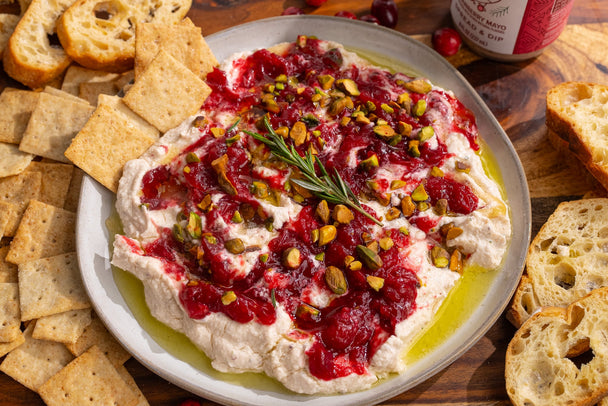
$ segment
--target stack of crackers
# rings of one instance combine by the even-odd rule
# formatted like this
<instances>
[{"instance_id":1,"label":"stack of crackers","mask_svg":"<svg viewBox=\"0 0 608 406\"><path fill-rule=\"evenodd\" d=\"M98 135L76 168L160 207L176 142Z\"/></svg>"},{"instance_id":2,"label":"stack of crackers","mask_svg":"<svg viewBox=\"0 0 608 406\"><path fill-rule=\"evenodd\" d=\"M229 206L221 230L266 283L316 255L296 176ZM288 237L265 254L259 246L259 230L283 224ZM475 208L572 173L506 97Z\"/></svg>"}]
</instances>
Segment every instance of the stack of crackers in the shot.
<instances>
[{"instance_id":1,"label":"stack of crackers","mask_svg":"<svg viewBox=\"0 0 608 406\"><path fill-rule=\"evenodd\" d=\"M81 180L85 172L112 191L116 192L124 163L138 157L152 145L161 134L197 112L210 91L203 78L218 63L201 36L201 30L187 19L178 24L141 23L137 27L135 70L119 74L92 70L76 65L69 66L61 82L38 89L5 88L0 97L0 370L38 394L47 405L88 404L142 405L149 404L123 365L130 356L105 328L92 309L81 279L76 257L75 226Z\"/></svg>"}]
</instances>

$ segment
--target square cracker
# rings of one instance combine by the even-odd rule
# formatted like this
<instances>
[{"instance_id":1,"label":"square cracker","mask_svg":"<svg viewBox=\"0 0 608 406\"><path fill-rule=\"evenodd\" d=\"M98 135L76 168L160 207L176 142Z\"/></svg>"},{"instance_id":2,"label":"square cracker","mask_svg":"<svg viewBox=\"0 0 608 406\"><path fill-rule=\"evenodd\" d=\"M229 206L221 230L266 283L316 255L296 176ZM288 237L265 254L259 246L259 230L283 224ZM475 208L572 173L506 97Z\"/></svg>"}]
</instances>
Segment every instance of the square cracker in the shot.
<instances>
[{"instance_id":1,"label":"square cracker","mask_svg":"<svg viewBox=\"0 0 608 406\"><path fill-rule=\"evenodd\" d=\"M47 406L73 406L101 405L132 406L136 405L138 400L136 396L102 352L95 346L69 364L40 387L38 392Z\"/></svg>"},{"instance_id":2,"label":"square cracker","mask_svg":"<svg viewBox=\"0 0 608 406\"><path fill-rule=\"evenodd\" d=\"M201 33L201 28L186 24L170 25L155 23L143 23L136 26L135 54L135 76L137 80L141 74L158 53L160 49L164 50L202 79L219 63L208 46Z\"/></svg>"},{"instance_id":3,"label":"square cracker","mask_svg":"<svg viewBox=\"0 0 608 406\"><path fill-rule=\"evenodd\" d=\"M188 117L196 113L211 92L210 87L195 74L165 51L161 49L145 70L138 78L123 98L124 102L134 111L153 125L163 133L177 126Z\"/></svg>"},{"instance_id":4,"label":"square cracker","mask_svg":"<svg viewBox=\"0 0 608 406\"><path fill-rule=\"evenodd\" d=\"M20 150L62 162L69 163L64 153L74 137L87 121L95 107L79 102L42 92L34 110L19 146Z\"/></svg>"},{"instance_id":5,"label":"square cracker","mask_svg":"<svg viewBox=\"0 0 608 406\"><path fill-rule=\"evenodd\" d=\"M59 207L63 207L65 202L68 191L70 186L72 175L74 171L74 166L70 164L55 163L47 162L40 162L34 161L25 169L28 171L41 173L41 189L38 201Z\"/></svg>"},{"instance_id":6,"label":"square cracker","mask_svg":"<svg viewBox=\"0 0 608 406\"><path fill-rule=\"evenodd\" d=\"M17 283L0 283L0 342L5 343L13 341L18 338L19 334L21 333L20 329L21 319L20 321L19 302L19 292Z\"/></svg>"},{"instance_id":7,"label":"square cracker","mask_svg":"<svg viewBox=\"0 0 608 406\"><path fill-rule=\"evenodd\" d=\"M33 173L23 172L17 175L4 178L0 178L0 218L4 219L0 223L0 234L6 237L10 237L14 236L18 226L31 199L39 199L42 181L42 175L39 173Z\"/></svg>"},{"instance_id":8,"label":"square cracker","mask_svg":"<svg viewBox=\"0 0 608 406\"><path fill-rule=\"evenodd\" d=\"M121 377L127 384L131 389L137 397L138 401L134 406L149 406L149 404L143 393L142 393L137 384L129 372L124 365L114 366Z\"/></svg>"},{"instance_id":9,"label":"square cracker","mask_svg":"<svg viewBox=\"0 0 608 406\"><path fill-rule=\"evenodd\" d=\"M80 83L90 83L111 81L117 79L120 75L115 73L111 73L84 68L76 65L71 65L66 71L61 87L62 90L75 96L79 95Z\"/></svg>"},{"instance_id":10,"label":"square cracker","mask_svg":"<svg viewBox=\"0 0 608 406\"><path fill-rule=\"evenodd\" d=\"M0 358L7 354L18 347L25 342L25 338L24 334L20 331L18 337L14 340L10 342L4 343L0 343Z\"/></svg>"},{"instance_id":11,"label":"square cracker","mask_svg":"<svg viewBox=\"0 0 608 406\"><path fill-rule=\"evenodd\" d=\"M73 172L63 208L72 212L76 212L78 207L81 187L84 174L83 170L75 166Z\"/></svg>"},{"instance_id":12,"label":"square cracker","mask_svg":"<svg viewBox=\"0 0 608 406\"><path fill-rule=\"evenodd\" d=\"M90 303L82 282L75 253L73 252L27 262L20 264L18 268L18 277L21 317L22 321L30 320L73 310L89 308Z\"/></svg>"},{"instance_id":13,"label":"square cracker","mask_svg":"<svg viewBox=\"0 0 608 406\"><path fill-rule=\"evenodd\" d=\"M111 334L106 328L100 319L95 315L93 315L91 323L87 326L82 334L75 343L66 343L66 347L75 356L79 356L93 346L97 346L108 358L114 366L123 365L130 357L130 355Z\"/></svg>"},{"instance_id":14,"label":"square cracker","mask_svg":"<svg viewBox=\"0 0 608 406\"><path fill-rule=\"evenodd\" d=\"M0 142L0 177L4 177L19 174L27 167L34 157L34 155L21 151L19 149L17 145L3 142Z\"/></svg>"},{"instance_id":15,"label":"square cracker","mask_svg":"<svg viewBox=\"0 0 608 406\"><path fill-rule=\"evenodd\" d=\"M156 138L144 132L139 128L125 115L105 104L100 103L90 119L74 139L64 154L67 158L111 191L116 192L124 164L129 160L137 158L155 142Z\"/></svg>"},{"instance_id":16,"label":"square cracker","mask_svg":"<svg viewBox=\"0 0 608 406\"><path fill-rule=\"evenodd\" d=\"M5 88L0 95L0 141L16 144L19 144L26 129L32 112L36 105L39 97L39 93L33 91L10 88Z\"/></svg>"},{"instance_id":17,"label":"square cracker","mask_svg":"<svg viewBox=\"0 0 608 406\"><path fill-rule=\"evenodd\" d=\"M91 104L86 100L82 99L77 96L63 90L51 86L47 86L44 88L44 92L54 96L62 97L67 99L73 101L86 104Z\"/></svg>"},{"instance_id":18,"label":"square cracker","mask_svg":"<svg viewBox=\"0 0 608 406\"><path fill-rule=\"evenodd\" d=\"M36 326L32 334L33 338L66 343L73 343L81 336L85 329L91 322L91 308L73 310L39 318L36 323Z\"/></svg>"},{"instance_id":19,"label":"square cracker","mask_svg":"<svg viewBox=\"0 0 608 406\"><path fill-rule=\"evenodd\" d=\"M0 283L14 283L18 282L18 267L14 264L4 261L9 248L8 244L7 246L0 247Z\"/></svg>"},{"instance_id":20,"label":"square cracker","mask_svg":"<svg viewBox=\"0 0 608 406\"><path fill-rule=\"evenodd\" d=\"M17 264L38 259L75 251L75 225L76 215L72 212L34 200L31 200L22 218L11 244L6 260L12 263Z\"/></svg>"},{"instance_id":21,"label":"square cracker","mask_svg":"<svg viewBox=\"0 0 608 406\"><path fill-rule=\"evenodd\" d=\"M25 342L8 354L0 366L0 370L33 391L37 391L40 386L69 363L75 357L67 350L63 344L50 341L33 339L31 335L36 323L30 323L24 332Z\"/></svg>"}]
</instances>

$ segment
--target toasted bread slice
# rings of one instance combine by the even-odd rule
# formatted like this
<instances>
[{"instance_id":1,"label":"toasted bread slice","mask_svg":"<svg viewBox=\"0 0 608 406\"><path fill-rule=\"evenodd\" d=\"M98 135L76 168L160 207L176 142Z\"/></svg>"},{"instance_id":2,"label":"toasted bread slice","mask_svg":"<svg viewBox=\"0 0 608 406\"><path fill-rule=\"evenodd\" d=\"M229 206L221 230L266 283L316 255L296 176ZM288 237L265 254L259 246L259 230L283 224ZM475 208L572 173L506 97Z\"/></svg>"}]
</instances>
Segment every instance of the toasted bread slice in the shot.
<instances>
[{"instance_id":1,"label":"toasted bread slice","mask_svg":"<svg viewBox=\"0 0 608 406\"><path fill-rule=\"evenodd\" d=\"M19 16L14 15L10 14L0 14L0 57L2 56L5 48L6 48L8 41L14 30L19 20Z\"/></svg>"},{"instance_id":2,"label":"toasted bread slice","mask_svg":"<svg viewBox=\"0 0 608 406\"><path fill-rule=\"evenodd\" d=\"M506 313L506 317L514 326L518 328L536 311L541 309L534 291L531 279L525 274L523 274L517 289L511 301L508 309Z\"/></svg>"},{"instance_id":3,"label":"toasted bread slice","mask_svg":"<svg viewBox=\"0 0 608 406\"><path fill-rule=\"evenodd\" d=\"M540 230L530 245L526 264L527 273L532 283L535 297L539 306L566 306L597 288L608 286L608 198L592 198L561 203Z\"/></svg>"},{"instance_id":4,"label":"toasted bread slice","mask_svg":"<svg viewBox=\"0 0 608 406\"><path fill-rule=\"evenodd\" d=\"M608 328L608 288L602 288L594 291L589 295L573 303L567 308L551 307L545 308L528 319L516 333L507 349L505 365L505 379L507 392L514 405L557 406L573 406L592 405L608 393L608 347L606 343L606 332ZM587 356L584 363L576 364L575 356Z\"/></svg>"},{"instance_id":5,"label":"toasted bread slice","mask_svg":"<svg viewBox=\"0 0 608 406\"><path fill-rule=\"evenodd\" d=\"M606 188L608 188L608 86L598 84L578 82L568 82L555 86L547 92L547 100L546 123L549 129L556 132L558 136L567 141L569 149L574 152L587 168L592 175Z\"/></svg>"},{"instance_id":6,"label":"toasted bread slice","mask_svg":"<svg viewBox=\"0 0 608 406\"><path fill-rule=\"evenodd\" d=\"M83 66L92 69L116 72L122 72L133 68L135 48L135 30L138 23L147 22L156 22L166 24L176 24L181 22L191 6L191 0L174 0L168 1L152 0L79 0L62 15L57 25L57 33L61 43L70 57Z\"/></svg>"},{"instance_id":7,"label":"toasted bread slice","mask_svg":"<svg viewBox=\"0 0 608 406\"><path fill-rule=\"evenodd\" d=\"M63 12L72 4L75 0L34 0L30 5L10 37L3 56L3 65L7 74L16 80L31 88L39 88L59 76L67 67L72 62L61 46L52 43L56 22Z\"/></svg>"}]
</instances>

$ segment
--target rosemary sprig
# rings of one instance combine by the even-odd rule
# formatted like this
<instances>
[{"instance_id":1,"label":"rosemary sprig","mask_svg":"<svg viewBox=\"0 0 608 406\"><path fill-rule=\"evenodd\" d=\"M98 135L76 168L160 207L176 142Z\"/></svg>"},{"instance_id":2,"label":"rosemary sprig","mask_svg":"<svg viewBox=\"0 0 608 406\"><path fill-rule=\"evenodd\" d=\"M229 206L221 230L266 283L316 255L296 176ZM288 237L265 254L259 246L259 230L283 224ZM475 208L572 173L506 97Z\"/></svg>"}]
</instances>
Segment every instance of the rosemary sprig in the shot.
<instances>
[{"instance_id":1,"label":"rosemary sprig","mask_svg":"<svg viewBox=\"0 0 608 406\"><path fill-rule=\"evenodd\" d=\"M343 204L348 206L362 214L378 225L382 226L384 225L368 213L363 209L357 197L335 169L333 176L330 176L319 158L307 151L303 157L298 153L293 145L287 146L282 136L278 135L272 127L267 117L264 117L264 123L268 131L267 136L248 131L243 131L255 139L267 145L275 156L287 163L299 169L306 179L293 179L292 181L300 186L305 188L313 193L318 197L334 204ZM316 174L315 163L317 164L321 173L320 176Z\"/></svg>"}]
</instances>

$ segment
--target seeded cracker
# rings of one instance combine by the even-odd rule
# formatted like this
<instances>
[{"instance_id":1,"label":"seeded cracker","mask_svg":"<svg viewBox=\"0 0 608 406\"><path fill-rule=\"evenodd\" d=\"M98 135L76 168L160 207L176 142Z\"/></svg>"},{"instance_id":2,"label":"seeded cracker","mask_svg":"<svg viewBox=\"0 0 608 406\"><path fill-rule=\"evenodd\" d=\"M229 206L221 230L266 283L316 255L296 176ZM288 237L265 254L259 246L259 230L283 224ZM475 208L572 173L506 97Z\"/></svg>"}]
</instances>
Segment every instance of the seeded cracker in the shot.
<instances>
[{"instance_id":1,"label":"seeded cracker","mask_svg":"<svg viewBox=\"0 0 608 406\"><path fill-rule=\"evenodd\" d=\"M218 63L215 57L206 43L201 33L201 28L185 24L171 25L156 23L143 23L136 26L135 55L135 75L137 79L162 48L178 61L182 63L195 74L203 79Z\"/></svg>"},{"instance_id":2,"label":"seeded cracker","mask_svg":"<svg viewBox=\"0 0 608 406\"><path fill-rule=\"evenodd\" d=\"M18 278L20 298L21 320L25 321L72 310L90 308L90 303L82 282L75 253L74 252L26 262L19 265L18 270Z\"/></svg>"},{"instance_id":3,"label":"seeded cracker","mask_svg":"<svg viewBox=\"0 0 608 406\"><path fill-rule=\"evenodd\" d=\"M75 343L71 344L65 343L68 350L75 356L79 356L91 347L96 346L106 355L112 364L116 366L124 364L130 357L130 356L109 332L98 317L94 315L90 324L87 326L82 334Z\"/></svg>"},{"instance_id":4,"label":"seeded cracker","mask_svg":"<svg viewBox=\"0 0 608 406\"><path fill-rule=\"evenodd\" d=\"M14 283L18 282L18 269L16 265L5 261L5 258L9 248L8 244L7 246L0 247L0 283Z\"/></svg>"},{"instance_id":5,"label":"seeded cracker","mask_svg":"<svg viewBox=\"0 0 608 406\"><path fill-rule=\"evenodd\" d=\"M7 255L6 260L12 263L17 264L37 259L75 251L75 214L66 210L34 200L32 200L24 213Z\"/></svg>"},{"instance_id":6,"label":"seeded cracker","mask_svg":"<svg viewBox=\"0 0 608 406\"><path fill-rule=\"evenodd\" d=\"M33 162L25 169L28 171L42 173L40 195L38 200L45 203L58 207L63 207L65 202L74 169L73 165L69 164L42 162Z\"/></svg>"},{"instance_id":7,"label":"seeded cracker","mask_svg":"<svg viewBox=\"0 0 608 406\"><path fill-rule=\"evenodd\" d=\"M75 406L100 405L133 406L139 401L136 396L102 352L97 347L93 347L76 359L41 386L38 392L48 406Z\"/></svg>"},{"instance_id":8,"label":"seeded cracker","mask_svg":"<svg viewBox=\"0 0 608 406\"><path fill-rule=\"evenodd\" d=\"M125 115L105 104L100 104L95 111L90 119L74 139L64 154L67 158L111 191L116 192L124 164L129 160L137 158L158 139L144 132Z\"/></svg>"},{"instance_id":9,"label":"seeded cracker","mask_svg":"<svg viewBox=\"0 0 608 406\"><path fill-rule=\"evenodd\" d=\"M140 75L124 97L124 102L134 111L153 125L163 133L177 126L189 116L196 113L211 92L209 86L182 64L176 60L165 51L161 50L144 72Z\"/></svg>"},{"instance_id":10,"label":"seeded cracker","mask_svg":"<svg viewBox=\"0 0 608 406\"><path fill-rule=\"evenodd\" d=\"M21 332L20 327L19 296L17 283L0 283L0 342L3 343L11 342L17 339Z\"/></svg>"},{"instance_id":11,"label":"seeded cracker","mask_svg":"<svg viewBox=\"0 0 608 406\"><path fill-rule=\"evenodd\" d=\"M36 326L32 334L33 338L68 343L75 343L85 329L91 322L91 309L87 308L65 312L39 318L36 323Z\"/></svg>"},{"instance_id":12,"label":"seeded cracker","mask_svg":"<svg viewBox=\"0 0 608 406\"><path fill-rule=\"evenodd\" d=\"M0 177L4 177L19 174L27 167L34 157L34 155L20 151L17 145L8 143L0 142Z\"/></svg>"},{"instance_id":13,"label":"seeded cracker","mask_svg":"<svg viewBox=\"0 0 608 406\"><path fill-rule=\"evenodd\" d=\"M78 207L81 186L84 173L80 168L75 167L73 172L63 208L72 212L76 212Z\"/></svg>"},{"instance_id":14,"label":"seeded cracker","mask_svg":"<svg viewBox=\"0 0 608 406\"><path fill-rule=\"evenodd\" d=\"M64 97L59 97L42 92L37 105L33 112L19 147L23 151L49 158L61 162L69 163L64 153L73 138L87 121L94 108L83 103L70 100Z\"/></svg>"},{"instance_id":15,"label":"seeded cracker","mask_svg":"<svg viewBox=\"0 0 608 406\"><path fill-rule=\"evenodd\" d=\"M9 88L5 88L0 95L0 141L16 144L19 144L25 131L32 112L36 106L39 96L39 92Z\"/></svg>"},{"instance_id":16,"label":"seeded cracker","mask_svg":"<svg viewBox=\"0 0 608 406\"><path fill-rule=\"evenodd\" d=\"M0 366L0 370L33 391L37 391L40 386L65 366L74 358L71 353L67 350L63 344L50 341L33 339L31 335L35 325L33 321L26 329L24 333L25 339L24 343L9 353Z\"/></svg>"}]
</instances>

